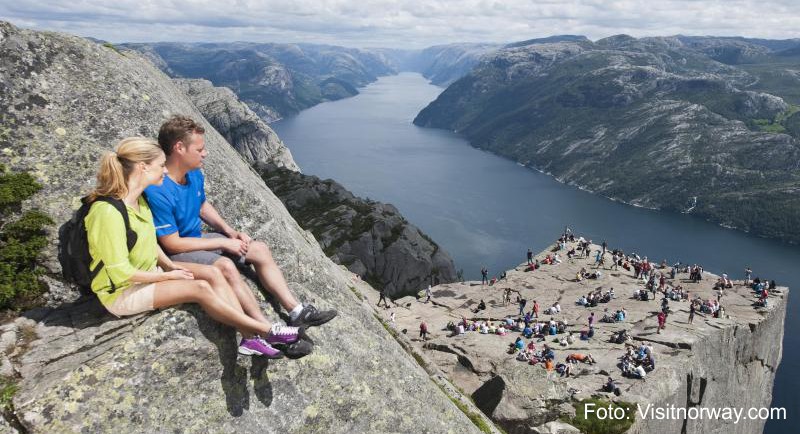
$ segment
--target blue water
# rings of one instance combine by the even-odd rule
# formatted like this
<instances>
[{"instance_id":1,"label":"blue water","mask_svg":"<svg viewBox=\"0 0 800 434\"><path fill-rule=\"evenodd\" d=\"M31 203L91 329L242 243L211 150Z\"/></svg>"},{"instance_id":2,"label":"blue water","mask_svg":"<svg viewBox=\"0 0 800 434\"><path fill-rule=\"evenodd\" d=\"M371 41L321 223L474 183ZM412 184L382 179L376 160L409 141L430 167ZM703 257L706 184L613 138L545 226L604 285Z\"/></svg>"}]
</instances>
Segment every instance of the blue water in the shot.
<instances>
[{"instance_id":1,"label":"blue water","mask_svg":"<svg viewBox=\"0 0 800 434\"><path fill-rule=\"evenodd\" d=\"M743 278L743 269L750 265L756 276L771 279L796 290L800 288L796 264L800 263L800 248L722 228L691 216L648 210L625 205L558 183L550 177L519 165L514 162L471 147L465 140L450 132L416 127L411 122L418 112L443 91L417 74L404 73L397 76L385 77L361 90L361 94L353 98L319 105L271 125L291 150L304 173L334 179L356 194L395 205L408 220L419 227L450 253L467 279L477 279L482 265L488 267L491 275L524 262L527 248L539 252L555 240L566 226L598 243L605 238L611 247L647 255L652 259L702 264L707 270L719 274L725 272L738 279ZM798 304L792 301L787 312L783 359L775 383L773 407L786 407L788 420L767 422L766 433L793 433L797 430L791 424L800 413L800 403L793 395L800 387L800 375L794 374L800 367L800 323L797 319Z\"/></svg>"}]
</instances>

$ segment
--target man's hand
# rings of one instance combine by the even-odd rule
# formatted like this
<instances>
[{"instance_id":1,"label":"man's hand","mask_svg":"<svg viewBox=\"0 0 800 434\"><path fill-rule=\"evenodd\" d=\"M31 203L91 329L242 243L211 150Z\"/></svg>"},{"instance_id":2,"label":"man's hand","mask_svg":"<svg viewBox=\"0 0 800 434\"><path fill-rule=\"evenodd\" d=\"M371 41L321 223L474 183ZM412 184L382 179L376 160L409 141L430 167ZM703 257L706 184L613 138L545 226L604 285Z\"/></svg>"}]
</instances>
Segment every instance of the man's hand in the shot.
<instances>
[{"instance_id":1,"label":"man's hand","mask_svg":"<svg viewBox=\"0 0 800 434\"><path fill-rule=\"evenodd\" d=\"M237 238L229 238L222 241L221 249L226 252L235 255L246 256L248 248L248 244L242 240Z\"/></svg>"},{"instance_id":2,"label":"man's hand","mask_svg":"<svg viewBox=\"0 0 800 434\"><path fill-rule=\"evenodd\" d=\"M249 245L252 240L252 238L244 232L234 231L230 238L237 239L242 241Z\"/></svg>"}]
</instances>

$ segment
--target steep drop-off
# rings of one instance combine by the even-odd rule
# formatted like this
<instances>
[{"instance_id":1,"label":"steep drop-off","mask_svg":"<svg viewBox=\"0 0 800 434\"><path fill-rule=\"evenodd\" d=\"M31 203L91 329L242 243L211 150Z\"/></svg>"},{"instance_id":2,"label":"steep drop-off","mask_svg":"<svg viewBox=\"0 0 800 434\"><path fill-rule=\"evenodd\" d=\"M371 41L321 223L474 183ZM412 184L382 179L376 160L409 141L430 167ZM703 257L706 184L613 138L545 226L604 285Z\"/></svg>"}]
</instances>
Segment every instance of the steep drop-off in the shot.
<instances>
[{"instance_id":1,"label":"steep drop-off","mask_svg":"<svg viewBox=\"0 0 800 434\"><path fill-rule=\"evenodd\" d=\"M360 198L355 196L333 180L324 180L260 163L255 168L270 188L281 200L300 225L313 233L331 259L359 275L375 287L384 289L387 295L394 298L417 293L428 286L456 281L456 271L451 257L432 240L404 218L394 206Z\"/></svg>"},{"instance_id":2,"label":"steep drop-off","mask_svg":"<svg viewBox=\"0 0 800 434\"><path fill-rule=\"evenodd\" d=\"M725 313L721 319L699 311L688 324L689 302L670 300L666 328L658 333L656 315L661 305L660 297L644 302L631 297L631 290L645 287L632 271L603 269L601 278L575 281L575 274L582 268L589 268L595 262L593 255L589 258L575 258L556 265L543 265L534 272L526 272L524 264L508 271L507 277L487 289L476 282L453 283L433 288L433 304L404 299L396 300L409 309L396 309L395 328L415 329L423 319L432 327L427 341L409 335L408 343L426 363L439 369L466 393L470 394L479 408L509 434L577 433L567 425L576 414L577 402L591 398L635 404L628 433L691 433L746 434L763 432L765 420L754 417L737 421L711 417L689 420L678 417L659 418L653 415L641 416L650 408L669 411L670 407L713 410L727 408L750 410L770 407L775 374L782 357L783 332L789 296L789 288L778 288L770 293L769 308L755 307L753 291L739 281L720 298ZM524 344L533 343L540 352L545 344L553 349L556 363L564 363L567 356L574 353L591 354L597 363L574 363L570 377L543 369L542 363L531 365L508 353L508 347L521 333L512 331L506 336L469 331L459 336L437 326L466 319L470 322L489 321L496 325L498 318L516 317L517 305L502 302L505 288L512 289L528 300L526 311L530 311L534 300L541 306L539 321L564 321L565 333L524 340ZM622 376L620 358L629 346L636 349L643 344L651 345L656 365L644 380ZM686 273L678 273L675 279L665 279L668 287L680 285L694 297L706 300L717 299L713 287L718 277L706 272L700 282L690 282ZM616 288L616 296L608 302L592 307L577 305L574 300L598 288L605 292ZM595 336L587 340L578 339L590 313L595 315ZM602 322L602 316L622 308L627 312L623 322ZM620 397L601 389L608 376L613 377L621 391ZM612 337L624 329L632 339L627 343L613 342ZM540 260L558 248L552 246L535 257ZM560 304L561 312L545 312L555 302ZM560 344L569 332L573 334L574 342ZM486 303L486 310L475 311L480 299Z\"/></svg>"}]
</instances>

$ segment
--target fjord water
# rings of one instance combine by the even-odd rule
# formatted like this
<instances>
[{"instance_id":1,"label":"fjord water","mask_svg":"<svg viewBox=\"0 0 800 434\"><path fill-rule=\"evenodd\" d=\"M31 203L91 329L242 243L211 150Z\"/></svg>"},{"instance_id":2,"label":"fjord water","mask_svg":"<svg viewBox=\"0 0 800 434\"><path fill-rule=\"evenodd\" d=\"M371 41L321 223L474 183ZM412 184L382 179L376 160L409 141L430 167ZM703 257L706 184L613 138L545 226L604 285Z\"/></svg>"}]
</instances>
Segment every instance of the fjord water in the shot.
<instances>
[{"instance_id":1,"label":"fjord water","mask_svg":"<svg viewBox=\"0 0 800 434\"><path fill-rule=\"evenodd\" d=\"M626 205L558 183L550 177L495 155L471 147L465 140L450 132L416 127L411 123L416 114L442 91L417 74L403 73L396 76L385 77L361 90L361 94L353 98L321 104L272 125L292 153L305 174L334 179L357 195L395 205L409 221L419 227L449 252L467 279L478 279L481 266L487 266L491 276L522 263L528 248L538 253L555 240L566 226L599 244L604 239L613 247L650 256L651 260L702 264L706 270L719 274L726 272L736 279L742 279L744 267L750 266L756 276L771 279L796 291L800 290L800 248L723 228L690 216L649 210ZM791 423L800 415L800 402L794 394L800 389L800 321L796 319L797 303L791 302L787 310L783 358L776 377L773 406L786 408L788 421L768 421L765 432L772 433L796 432Z\"/></svg>"}]
</instances>

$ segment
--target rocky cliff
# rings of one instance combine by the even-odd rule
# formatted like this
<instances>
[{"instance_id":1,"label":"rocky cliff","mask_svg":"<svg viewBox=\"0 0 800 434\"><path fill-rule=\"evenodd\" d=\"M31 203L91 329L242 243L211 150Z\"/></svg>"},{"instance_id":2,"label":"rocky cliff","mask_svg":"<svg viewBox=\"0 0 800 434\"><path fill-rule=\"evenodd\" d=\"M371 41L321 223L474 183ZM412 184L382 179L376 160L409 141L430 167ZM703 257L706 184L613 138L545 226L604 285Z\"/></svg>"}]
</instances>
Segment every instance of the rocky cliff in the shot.
<instances>
[{"instance_id":1,"label":"rocky cliff","mask_svg":"<svg viewBox=\"0 0 800 434\"><path fill-rule=\"evenodd\" d=\"M167 76L140 57L69 35L21 30L2 21L0 35L0 162L14 170L31 172L44 186L24 207L37 206L59 223L66 220L78 203L78 198L92 188L98 157L123 137L133 135L153 136L161 122L174 112L191 116L205 123L208 154L205 168L208 196L233 225L268 243L298 298L340 310L339 318L310 332L317 344L313 354L298 360L265 361L236 357L233 330L218 325L193 306L181 306L131 318L115 319L91 310L86 304L39 309L3 326L4 363L18 380L10 419L26 432L410 432L476 432L475 426L442 392L390 336L360 299L348 273L325 257L317 242L303 231L262 181ZM55 276L55 230L50 234L47 265ZM47 280L53 292L61 285L52 277Z\"/></svg>"},{"instance_id":2,"label":"rocky cliff","mask_svg":"<svg viewBox=\"0 0 800 434\"><path fill-rule=\"evenodd\" d=\"M753 419L738 421L709 418L694 420L641 417L636 406L644 413L650 405L668 410L672 404L677 408L761 408L770 406L775 375L782 356L783 329L788 299L788 287L772 291L769 308L755 308L752 290L738 282L720 298L726 314L721 319L699 312L688 325L688 301L669 301L670 313L664 331L656 333L656 313L660 310L661 300L640 301L631 297L632 289L645 287L630 271L603 269L600 279L575 280L575 273L594 264L594 254L591 259L574 258L557 265L544 265L534 272L526 272L523 265L508 271L508 277L488 289L476 282L446 284L434 287L432 304L403 298L391 309L379 313L387 319L394 312L396 329L417 330L421 321L427 321L431 334L426 342L412 335L407 340L420 359L440 370L458 387L470 395L481 410L508 433L577 433L567 422L575 423L576 407L582 401L590 398L635 404L627 433L754 433L763 431L765 420ZM525 311L529 312L534 301L539 302L542 321L565 321L566 332L534 342L538 351L545 343L555 350L556 363L563 363L568 355L574 353L592 354L596 364L575 364L569 377L546 371L541 364L532 366L507 353L508 347L521 333L512 331L506 336L468 332L462 335L453 334L443 326L460 320L497 322L506 317L517 318L518 304L503 302L502 295L508 287L528 301ZM656 366L644 380L622 377L619 358L626 352L627 344L611 342L611 336L625 329L632 338L628 345L638 348L643 343L653 346ZM706 272L700 282L692 283L684 272L667 280L667 286L681 285L693 298L716 299L716 291L712 289L717 277ZM615 288L616 298L591 308L577 305L576 300L591 291L606 291ZM595 314L595 337L586 341L578 339L579 332L586 330L589 313ZM607 309L611 314L623 307L628 312L624 322L600 322ZM619 397L600 389L608 376L613 377L622 391ZM563 346L558 342L572 332L576 341ZM555 302L560 302L561 312L545 312ZM486 303L486 310L475 311L480 299ZM548 250L535 256L541 260L552 251Z\"/></svg>"},{"instance_id":3,"label":"rocky cliff","mask_svg":"<svg viewBox=\"0 0 800 434\"><path fill-rule=\"evenodd\" d=\"M191 101L209 122L239 153L250 165L257 162L270 163L294 171L300 170L292 157L291 153L272 129L254 112L245 104L240 101L230 89L223 87L215 87L209 80L193 79L174 79L177 86L189 97Z\"/></svg>"},{"instance_id":4,"label":"rocky cliff","mask_svg":"<svg viewBox=\"0 0 800 434\"><path fill-rule=\"evenodd\" d=\"M796 96L798 80L791 71L800 66L800 58L772 56L773 64L730 66L714 59L724 57L722 46L741 52L742 46L720 41L686 44L678 38L636 38L620 35L597 41L574 41L516 46L489 54L471 73L453 84L415 118L416 125L444 128L463 134L473 145L504 155L575 186L635 205L691 213L716 222L762 235L800 241L800 229L793 223L800 215L797 191L800 184L800 146L793 132L800 119ZM744 56L763 51L764 47L749 46Z\"/></svg>"},{"instance_id":5,"label":"rocky cliff","mask_svg":"<svg viewBox=\"0 0 800 434\"><path fill-rule=\"evenodd\" d=\"M343 265L377 288L383 288L391 298L415 294L430 284L448 283L456 280L456 271L451 257L432 240L404 218L394 206L356 197L335 181L304 175L261 163L255 168L270 188L281 200L300 225L313 233L326 253L335 262Z\"/></svg>"},{"instance_id":6,"label":"rocky cliff","mask_svg":"<svg viewBox=\"0 0 800 434\"><path fill-rule=\"evenodd\" d=\"M209 79L215 86L225 86L232 90L266 122L270 122L325 101L337 100L358 94L357 88L376 80L378 76L390 74L395 72L381 52L326 45L268 43L264 44L240 42L232 43L206 43L198 44L165 42L150 44L122 44L123 47L141 52L157 66L172 77Z\"/></svg>"}]
</instances>

